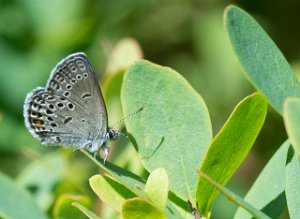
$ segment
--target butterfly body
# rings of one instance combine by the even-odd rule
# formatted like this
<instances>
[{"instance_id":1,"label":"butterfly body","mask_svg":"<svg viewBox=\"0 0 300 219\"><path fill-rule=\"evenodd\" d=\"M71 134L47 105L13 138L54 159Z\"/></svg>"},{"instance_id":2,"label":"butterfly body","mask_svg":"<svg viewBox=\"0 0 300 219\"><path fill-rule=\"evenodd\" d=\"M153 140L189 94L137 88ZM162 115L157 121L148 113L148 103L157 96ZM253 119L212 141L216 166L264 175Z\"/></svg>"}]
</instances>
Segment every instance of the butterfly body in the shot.
<instances>
[{"instance_id":1,"label":"butterfly body","mask_svg":"<svg viewBox=\"0 0 300 219\"><path fill-rule=\"evenodd\" d=\"M60 61L52 71L47 83L46 87L39 87L35 89L26 96L24 107L24 116L26 126L34 137L40 139L43 144L47 145L58 144L58 145L71 146L75 148L85 148L91 152L97 152L111 138L116 139L121 133L108 128L108 120L106 108L100 87L94 71L86 55L80 52L72 54Z\"/></svg>"}]
</instances>

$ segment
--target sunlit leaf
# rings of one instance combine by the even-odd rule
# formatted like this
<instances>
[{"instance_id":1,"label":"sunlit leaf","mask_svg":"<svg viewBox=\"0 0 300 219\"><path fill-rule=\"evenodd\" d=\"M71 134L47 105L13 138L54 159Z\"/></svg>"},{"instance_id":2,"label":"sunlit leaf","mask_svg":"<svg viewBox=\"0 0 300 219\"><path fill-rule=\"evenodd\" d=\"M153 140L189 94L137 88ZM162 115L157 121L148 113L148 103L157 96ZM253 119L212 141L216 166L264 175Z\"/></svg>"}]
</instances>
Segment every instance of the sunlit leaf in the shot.
<instances>
[{"instance_id":1,"label":"sunlit leaf","mask_svg":"<svg viewBox=\"0 0 300 219\"><path fill-rule=\"evenodd\" d=\"M246 157L254 143L261 129L265 119L267 111L267 101L262 96L256 93L247 97L239 103L221 130L213 140L207 152L204 161L199 169L220 184L225 185L230 179ZM210 215L212 204L219 192L218 190L205 179L200 176L198 182L196 194L198 209L204 216Z\"/></svg>"},{"instance_id":2,"label":"sunlit leaf","mask_svg":"<svg viewBox=\"0 0 300 219\"><path fill-rule=\"evenodd\" d=\"M257 90L264 94L272 106L280 113L282 113L283 103L286 97L293 96L300 97L300 88L299 83L289 64L276 45L259 24L247 13L241 9L235 6L229 6L225 12L225 26L231 43L240 63L245 70L246 74Z\"/></svg>"},{"instance_id":3,"label":"sunlit leaf","mask_svg":"<svg viewBox=\"0 0 300 219\"><path fill-rule=\"evenodd\" d=\"M199 94L189 85L185 79L172 69L156 65L147 61L138 61L130 67L125 75L121 95L123 109L125 114L133 112L142 107L144 109L133 118L126 120L126 125L131 141L135 145L144 166L150 172L157 168L163 167L167 172L170 184L170 189L183 199L194 201L194 196L197 180L197 175L195 170L200 164L212 137L211 125L209 115L205 103Z\"/></svg>"}]
</instances>

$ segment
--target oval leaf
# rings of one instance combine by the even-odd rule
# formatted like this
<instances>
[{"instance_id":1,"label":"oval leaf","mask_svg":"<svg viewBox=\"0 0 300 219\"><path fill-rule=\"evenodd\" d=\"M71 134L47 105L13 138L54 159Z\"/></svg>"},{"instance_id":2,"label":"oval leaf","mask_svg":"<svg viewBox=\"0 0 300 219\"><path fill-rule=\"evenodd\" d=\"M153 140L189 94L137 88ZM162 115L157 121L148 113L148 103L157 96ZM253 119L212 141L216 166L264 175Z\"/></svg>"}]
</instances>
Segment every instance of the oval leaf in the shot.
<instances>
[{"instance_id":1,"label":"oval leaf","mask_svg":"<svg viewBox=\"0 0 300 219\"><path fill-rule=\"evenodd\" d=\"M1 190L0 201L0 218L18 219L23 218L31 218L46 219L47 217L40 209L34 201L26 191L20 188L10 179L6 176L0 172L0 186Z\"/></svg>"},{"instance_id":2,"label":"oval leaf","mask_svg":"<svg viewBox=\"0 0 300 219\"><path fill-rule=\"evenodd\" d=\"M213 140L208 150L200 169L201 171L209 176L221 185L225 185L229 180L246 157L259 133L261 129L265 119L267 111L267 100L257 93L247 97L239 103L223 127L218 134ZM208 216L211 210L212 204L219 192L214 186L210 184L207 180L200 176L198 182L196 194L198 209L204 216Z\"/></svg>"},{"instance_id":3,"label":"oval leaf","mask_svg":"<svg viewBox=\"0 0 300 219\"><path fill-rule=\"evenodd\" d=\"M271 39L259 24L248 14L240 8L233 6L229 6L225 12L225 23L228 36L240 63L244 69L247 76L256 88L258 90L266 96L270 103L278 112L282 113L283 102L287 96L295 96L300 97L300 88L299 83L290 66L285 58Z\"/></svg>"},{"instance_id":4,"label":"oval leaf","mask_svg":"<svg viewBox=\"0 0 300 219\"><path fill-rule=\"evenodd\" d=\"M100 175L94 175L94 176L90 178L90 186L100 199L106 203L114 209L119 212L121 212L122 206L124 204L125 200L131 198L136 197L136 195L129 189L123 185L117 182L109 177Z\"/></svg>"},{"instance_id":5,"label":"oval leaf","mask_svg":"<svg viewBox=\"0 0 300 219\"><path fill-rule=\"evenodd\" d=\"M290 145L288 141L281 145L280 147L265 167L249 191L244 199L263 212L272 218L277 218L280 216L286 205L285 192L285 168L287 153ZM251 215L243 209L239 208L236 213L234 218L237 219L243 218L244 219L251 219L253 215Z\"/></svg>"},{"instance_id":6,"label":"oval leaf","mask_svg":"<svg viewBox=\"0 0 300 219\"><path fill-rule=\"evenodd\" d=\"M126 201L125 203L122 210L122 215L124 218L125 219L167 219L167 217L147 201L140 198L137 198Z\"/></svg>"},{"instance_id":7,"label":"oval leaf","mask_svg":"<svg viewBox=\"0 0 300 219\"><path fill-rule=\"evenodd\" d=\"M288 135L292 145L298 156L299 158L300 156L300 134L299 136L300 130L300 99L291 97L287 98L284 104L284 108L283 113L285 124L287 132Z\"/></svg>"},{"instance_id":8,"label":"oval leaf","mask_svg":"<svg viewBox=\"0 0 300 219\"><path fill-rule=\"evenodd\" d=\"M162 212L166 211L165 210L168 197L168 188L169 182L168 177L166 172L163 168L159 168L151 172L146 183L145 189L144 189L151 202L152 202L154 206Z\"/></svg>"},{"instance_id":9,"label":"oval leaf","mask_svg":"<svg viewBox=\"0 0 300 219\"><path fill-rule=\"evenodd\" d=\"M300 166L299 159L297 155L292 148L290 148L288 154L287 158L286 175L286 196L289 213L290 218L292 219L296 219L300 218L300 207L299 209L300 203Z\"/></svg>"},{"instance_id":10,"label":"oval leaf","mask_svg":"<svg viewBox=\"0 0 300 219\"><path fill-rule=\"evenodd\" d=\"M121 96L124 114L128 114L142 107L144 109L133 118L126 120L126 126L132 141L138 152L146 169L151 172L154 169L162 167L167 171L170 182L170 189L183 199L194 200L194 194L197 181L197 175L195 170L200 164L212 137L212 130L208 112L205 104L200 95L176 72L169 68L159 66L146 61L139 61L130 67L125 75Z\"/></svg>"}]
</instances>

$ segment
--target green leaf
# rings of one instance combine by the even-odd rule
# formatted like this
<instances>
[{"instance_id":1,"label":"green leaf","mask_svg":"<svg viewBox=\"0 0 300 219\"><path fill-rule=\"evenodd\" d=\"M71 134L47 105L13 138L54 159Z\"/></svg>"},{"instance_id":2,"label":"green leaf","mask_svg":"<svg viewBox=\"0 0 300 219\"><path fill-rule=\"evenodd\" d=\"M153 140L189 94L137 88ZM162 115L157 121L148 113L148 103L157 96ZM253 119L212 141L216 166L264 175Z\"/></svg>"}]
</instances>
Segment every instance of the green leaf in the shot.
<instances>
[{"instance_id":1,"label":"green leaf","mask_svg":"<svg viewBox=\"0 0 300 219\"><path fill-rule=\"evenodd\" d=\"M111 163L107 162L103 165L103 159L99 161L86 151L84 150L80 150L90 159L102 170L120 183L124 185L125 187L127 186L132 190L136 190L136 187L143 188L144 188L145 184L145 181L141 178L133 173L126 170ZM169 218L175 218L173 219L181 218L183 214L185 218L190 218L191 214L190 214L187 202L174 195L170 192L169 198L174 204L174 205L169 202L168 201L167 207L168 205L167 210L166 214L167 214Z\"/></svg>"},{"instance_id":2,"label":"green leaf","mask_svg":"<svg viewBox=\"0 0 300 219\"><path fill-rule=\"evenodd\" d=\"M283 114L286 130L292 145L298 156L299 158L300 156L300 134L299 136L300 130L300 98L290 97L289 99L288 97L284 103Z\"/></svg>"},{"instance_id":3,"label":"green leaf","mask_svg":"<svg viewBox=\"0 0 300 219\"><path fill-rule=\"evenodd\" d=\"M94 175L94 176L90 178L90 186L100 199L106 203L114 209L119 212L121 212L122 206L127 199L131 198L136 197L135 193L123 185L117 182L111 178L106 176L98 175Z\"/></svg>"},{"instance_id":4,"label":"green leaf","mask_svg":"<svg viewBox=\"0 0 300 219\"><path fill-rule=\"evenodd\" d=\"M0 201L0 218L18 219L23 218L40 219L44 219L48 218L41 210L34 201L28 193L24 190L20 188L9 178L0 172L0 186L1 190Z\"/></svg>"},{"instance_id":5,"label":"green leaf","mask_svg":"<svg viewBox=\"0 0 300 219\"><path fill-rule=\"evenodd\" d=\"M83 153L88 157L103 171L109 175L120 183L127 186L131 189L134 190L135 186L137 185L144 188L145 182L142 178L127 170L123 168L117 166L111 163L106 161L105 164L102 158L98 158L101 160L99 161L86 151L85 150L81 150L82 154Z\"/></svg>"},{"instance_id":6,"label":"green leaf","mask_svg":"<svg viewBox=\"0 0 300 219\"><path fill-rule=\"evenodd\" d=\"M300 97L300 87L296 77L287 61L280 51L271 39L259 24L248 14L240 8L233 6L229 6L225 12L225 24L228 36L240 63L244 69L248 78L253 84L257 90L258 90L266 96L272 106L280 113L282 112L283 102L287 96L295 96Z\"/></svg>"},{"instance_id":7,"label":"green leaf","mask_svg":"<svg viewBox=\"0 0 300 219\"><path fill-rule=\"evenodd\" d=\"M251 188L244 199L244 200L248 202L272 218L277 218L280 216L286 205L285 192L285 169L287 153L290 145L287 140L285 143L281 145L277 152L276 152L260 174ZM253 217L243 209L239 208L236 213L234 218L237 219L243 218L244 219L250 219Z\"/></svg>"},{"instance_id":8,"label":"green leaf","mask_svg":"<svg viewBox=\"0 0 300 219\"><path fill-rule=\"evenodd\" d=\"M168 190L169 182L168 177L166 172L163 168L159 168L151 172L146 183L145 189L144 189L150 200L156 208L162 212L166 211L165 210L168 197Z\"/></svg>"},{"instance_id":9,"label":"green leaf","mask_svg":"<svg viewBox=\"0 0 300 219\"><path fill-rule=\"evenodd\" d=\"M124 218L125 219L167 219L167 217L146 200L139 198L135 198L125 202L125 203L122 210L122 215Z\"/></svg>"},{"instance_id":10,"label":"green leaf","mask_svg":"<svg viewBox=\"0 0 300 219\"><path fill-rule=\"evenodd\" d=\"M201 172L198 174L213 185L225 195L228 199L229 200L245 209L247 211L255 217L253 218L262 219L270 219L270 217L269 217L260 211L258 210L250 204L242 199L242 198L224 187L216 182L208 176L202 172Z\"/></svg>"},{"instance_id":11,"label":"green leaf","mask_svg":"<svg viewBox=\"0 0 300 219\"><path fill-rule=\"evenodd\" d=\"M60 196L59 197L56 202L53 209L53 217L56 218L72 218L85 219L86 217L80 213L80 211L76 208L73 207L72 204L74 201L78 202L83 205L89 207L91 207L91 203L90 199L86 196L76 195L68 194L64 194Z\"/></svg>"},{"instance_id":12,"label":"green leaf","mask_svg":"<svg viewBox=\"0 0 300 219\"><path fill-rule=\"evenodd\" d=\"M142 107L144 109L133 118L126 120L126 125L129 136L136 148L142 160L144 167L149 171L162 167L166 170L169 178L170 185L170 189L183 199L193 201L197 179L197 175L195 170L200 164L212 137L212 130L208 112L205 104L203 100L187 82L183 77L173 70L169 68L156 65L147 61L138 61L129 68L124 77L123 86L121 92L121 97L124 114L128 114Z\"/></svg>"},{"instance_id":13,"label":"green leaf","mask_svg":"<svg viewBox=\"0 0 300 219\"><path fill-rule=\"evenodd\" d=\"M101 218L91 211L82 205L76 202L73 202L72 205L76 207L90 219L101 219Z\"/></svg>"},{"instance_id":14,"label":"green leaf","mask_svg":"<svg viewBox=\"0 0 300 219\"><path fill-rule=\"evenodd\" d=\"M297 155L291 147L288 152L286 170L286 191L285 189L286 194L287 204L289 212L289 215L291 219L296 219L300 218L300 207L299 209L300 203L300 166L299 159Z\"/></svg>"},{"instance_id":15,"label":"green leaf","mask_svg":"<svg viewBox=\"0 0 300 219\"><path fill-rule=\"evenodd\" d=\"M200 169L203 172L208 175L221 185L225 185L246 157L254 143L260 131L265 119L267 111L267 101L262 96L256 93L247 97L239 103L223 127L218 134L213 140L208 150ZM198 182L196 194L198 210L206 217L210 214L212 204L219 192L216 188L200 176Z\"/></svg>"}]
</instances>

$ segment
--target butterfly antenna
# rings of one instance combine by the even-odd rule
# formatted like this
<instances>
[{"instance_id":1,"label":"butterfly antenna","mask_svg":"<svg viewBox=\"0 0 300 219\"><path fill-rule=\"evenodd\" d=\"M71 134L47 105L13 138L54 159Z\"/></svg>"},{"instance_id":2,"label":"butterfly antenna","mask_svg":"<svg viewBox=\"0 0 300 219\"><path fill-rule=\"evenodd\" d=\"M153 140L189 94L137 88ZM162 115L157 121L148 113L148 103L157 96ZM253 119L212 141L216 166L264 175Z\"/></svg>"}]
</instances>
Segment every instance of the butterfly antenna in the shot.
<instances>
[{"instance_id":1,"label":"butterfly antenna","mask_svg":"<svg viewBox=\"0 0 300 219\"><path fill-rule=\"evenodd\" d=\"M116 126L118 124L132 116L142 111L144 107L143 106L134 112L126 116L115 123L112 127L112 128Z\"/></svg>"}]
</instances>

